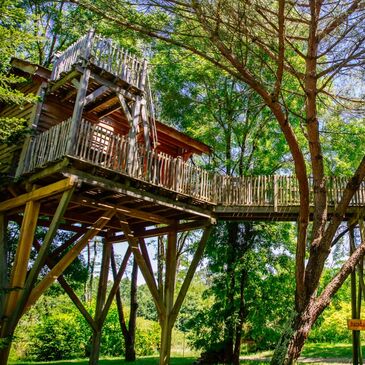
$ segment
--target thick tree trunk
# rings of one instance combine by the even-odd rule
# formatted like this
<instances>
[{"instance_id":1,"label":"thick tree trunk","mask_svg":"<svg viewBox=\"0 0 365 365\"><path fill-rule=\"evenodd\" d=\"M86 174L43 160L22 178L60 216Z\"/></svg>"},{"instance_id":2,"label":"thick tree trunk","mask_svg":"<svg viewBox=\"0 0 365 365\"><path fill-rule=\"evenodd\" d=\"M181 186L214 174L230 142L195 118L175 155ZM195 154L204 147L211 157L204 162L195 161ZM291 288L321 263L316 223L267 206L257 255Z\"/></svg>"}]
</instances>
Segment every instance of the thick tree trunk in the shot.
<instances>
[{"instance_id":1,"label":"thick tree trunk","mask_svg":"<svg viewBox=\"0 0 365 365\"><path fill-rule=\"evenodd\" d=\"M294 319L289 323L287 328L284 332L276 348L270 364L273 365L292 365L299 357L305 342L308 337L311 327L317 318L316 314L313 310L313 304L311 303L304 309L303 313L295 315Z\"/></svg>"}]
</instances>

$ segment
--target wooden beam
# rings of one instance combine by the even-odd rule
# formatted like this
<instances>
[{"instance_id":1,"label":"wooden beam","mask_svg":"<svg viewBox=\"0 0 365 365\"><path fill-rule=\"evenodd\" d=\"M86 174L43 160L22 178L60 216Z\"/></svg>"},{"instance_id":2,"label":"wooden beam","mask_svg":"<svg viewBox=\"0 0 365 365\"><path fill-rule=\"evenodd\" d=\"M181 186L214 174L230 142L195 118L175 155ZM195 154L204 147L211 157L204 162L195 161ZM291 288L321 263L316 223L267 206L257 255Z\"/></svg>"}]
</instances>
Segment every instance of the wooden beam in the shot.
<instances>
[{"instance_id":1,"label":"wooden beam","mask_svg":"<svg viewBox=\"0 0 365 365\"><path fill-rule=\"evenodd\" d=\"M124 98L124 93L122 96L122 93L117 93L117 96L119 100L121 107L130 125L133 121L133 119L131 113L127 104Z\"/></svg>"},{"instance_id":2,"label":"wooden beam","mask_svg":"<svg viewBox=\"0 0 365 365\"><path fill-rule=\"evenodd\" d=\"M85 106L97 99L99 97L107 91L109 90L109 87L103 85L91 93L89 94L85 97L85 101L84 106Z\"/></svg>"},{"instance_id":3,"label":"wooden beam","mask_svg":"<svg viewBox=\"0 0 365 365\"><path fill-rule=\"evenodd\" d=\"M199 220L197 221L189 222L176 225L175 227L170 225L168 226L151 229L140 231L135 231L134 234L136 238L148 238L165 235L175 229L179 232L184 232L186 231L200 229L205 227L210 224L210 220ZM114 236L108 240L113 243L122 243L127 241L126 235L121 235Z\"/></svg>"},{"instance_id":4,"label":"wooden beam","mask_svg":"<svg viewBox=\"0 0 365 365\"><path fill-rule=\"evenodd\" d=\"M212 230L213 226L209 224L209 226L205 228L203 235L189 267L185 278L175 302L175 303L171 312L171 318L173 323L175 322L180 309L192 280L202 256L208 239Z\"/></svg>"},{"instance_id":5,"label":"wooden beam","mask_svg":"<svg viewBox=\"0 0 365 365\"><path fill-rule=\"evenodd\" d=\"M24 308L34 285L38 277L40 271L44 265L50 248L58 229L59 224L67 207L73 193L74 188L64 192L54 215L50 226L44 238L43 243L38 252L38 254L29 273L25 282L24 288L18 298L14 312L8 322L8 326L12 331L15 330L17 324L24 310Z\"/></svg>"},{"instance_id":6,"label":"wooden beam","mask_svg":"<svg viewBox=\"0 0 365 365\"><path fill-rule=\"evenodd\" d=\"M150 271L147 265L139 248L138 241L134 236L130 228L128 222L124 218L124 217L118 214L120 225L126 236L130 247L134 256L143 275L147 285L150 291L156 306L158 312L160 316L165 316L165 310L164 305L159 295L155 279L153 275L151 275Z\"/></svg>"},{"instance_id":7,"label":"wooden beam","mask_svg":"<svg viewBox=\"0 0 365 365\"><path fill-rule=\"evenodd\" d=\"M28 307L35 303L36 301L42 294L64 271L74 260L80 253L90 240L96 236L104 227L114 215L116 211L112 210L102 215L94 224L90 229L72 248L66 255L62 257L54 267L31 292L29 299L27 303L26 307Z\"/></svg>"},{"instance_id":8,"label":"wooden beam","mask_svg":"<svg viewBox=\"0 0 365 365\"><path fill-rule=\"evenodd\" d=\"M76 178L69 177L62 180L44 187L34 190L30 192L8 200L0 203L0 212L3 212L12 209L20 207L27 203L27 202L40 200L49 196L61 193L72 188L76 182Z\"/></svg>"},{"instance_id":9,"label":"wooden beam","mask_svg":"<svg viewBox=\"0 0 365 365\"><path fill-rule=\"evenodd\" d=\"M51 257L55 259L63 252L80 238L85 232L77 232L69 239L58 247L53 250L50 254L50 258Z\"/></svg>"},{"instance_id":10,"label":"wooden beam","mask_svg":"<svg viewBox=\"0 0 365 365\"><path fill-rule=\"evenodd\" d=\"M85 103L85 99L88 87L89 80L91 72L87 67L82 74L80 82L73 111L70 129L66 150L68 154L72 154L76 144L78 126L81 120Z\"/></svg>"},{"instance_id":11,"label":"wooden beam","mask_svg":"<svg viewBox=\"0 0 365 365\"><path fill-rule=\"evenodd\" d=\"M93 319L86 309L85 307L76 294L69 284L67 282L63 275L60 275L57 279L59 283L71 300L79 310L85 319L89 324L91 328L96 329L96 325ZM47 265L49 269L51 269L55 266L56 262L49 257L47 257L46 260L46 265ZM37 240L36 241L35 239L34 244L35 249L39 252L40 248L41 250L41 245L39 244Z\"/></svg>"},{"instance_id":12,"label":"wooden beam","mask_svg":"<svg viewBox=\"0 0 365 365\"><path fill-rule=\"evenodd\" d=\"M215 221L215 215L211 210L200 208L200 207L178 201L145 191L141 192L141 190L116 182L107 179L102 177L92 175L88 173L77 170L73 168L68 168L63 173L64 176L76 176L80 181L96 187L116 192L142 200L165 206L169 208L178 210L195 215L211 219L213 224Z\"/></svg>"},{"instance_id":13,"label":"wooden beam","mask_svg":"<svg viewBox=\"0 0 365 365\"><path fill-rule=\"evenodd\" d=\"M23 219L20 231L16 254L11 274L10 283L10 291L7 298L4 313L6 317L10 317L14 311L20 294L20 291L23 290L24 285L28 268L28 263L30 255L39 213L40 207L40 203L36 201L28 201L26 205Z\"/></svg>"},{"instance_id":14,"label":"wooden beam","mask_svg":"<svg viewBox=\"0 0 365 365\"><path fill-rule=\"evenodd\" d=\"M50 85L49 90L48 88L48 93L52 93L65 84L75 78L79 77L80 73L77 69L76 69L72 71L64 77L56 82Z\"/></svg>"},{"instance_id":15,"label":"wooden beam","mask_svg":"<svg viewBox=\"0 0 365 365\"><path fill-rule=\"evenodd\" d=\"M118 271L118 272L115 271L116 267L113 267L113 276L114 280L113 285L110 291L104 307L99 319L102 324L104 322L111 305L114 298L114 297L119 289L120 283L127 266L131 253L131 249L129 246L125 254L122 262ZM111 256L112 262L111 260L112 266L115 264L113 252L112 250Z\"/></svg>"},{"instance_id":16,"label":"wooden beam","mask_svg":"<svg viewBox=\"0 0 365 365\"><path fill-rule=\"evenodd\" d=\"M127 216L153 222L160 224L172 224L174 221L165 217L156 214L135 209L119 205L116 205L104 202L94 201L83 196L78 195L77 197L74 197L72 201L81 205L94 208L107 209L107 210L111 209L115 209L117 212Z\"/></svg>"},{"instance_id":17,"label":"wooden beam","mask_svg":"<svg viewBox=\"0 0 365 365\"><path fill-rule=\"evenodd\" d=\"M65 157L59 162L45 168L40 171L33 174L26 179L27 182L33 183L36 181L52 175L62 170L67 167L70 163L69 159Z\"/></svg>"}]
</instances>

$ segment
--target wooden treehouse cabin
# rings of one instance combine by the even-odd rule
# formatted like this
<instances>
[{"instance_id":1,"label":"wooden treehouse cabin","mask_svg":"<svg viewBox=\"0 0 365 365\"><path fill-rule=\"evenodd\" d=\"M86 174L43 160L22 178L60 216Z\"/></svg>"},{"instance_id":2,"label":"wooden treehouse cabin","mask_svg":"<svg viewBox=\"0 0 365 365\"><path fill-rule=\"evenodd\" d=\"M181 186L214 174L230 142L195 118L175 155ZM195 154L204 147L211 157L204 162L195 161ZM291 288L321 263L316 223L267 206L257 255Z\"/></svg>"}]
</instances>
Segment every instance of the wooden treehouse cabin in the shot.
<instances>
[{"instance_id":1,"label":"wooden treehouse cabin","mask_svg":"<svg viewBox=\"0 0 365 365\"><path fill-rule=\"evenodd\" d=\"M194 155L210 154L210 147L156 120L146 60L139 60L109 40L90 32L55 58L52 71L26 61L13 58L12 73L25 77L27 81L16 87L25 94L32 93L39 96L38 102L21 107L0 105L0 116L24 118L33 132L17 144L0 146L0 172L5 179L0 188L0 291L0 342L9 343L0 352L0 364L6 364L12 336L21 316L55 280L59 281L86 319L93 331L93 343L90 364L96 364L103 322L121 280L128 257L132 252L152 294L160 319L161 329L160 364L168 364L172 328L202 253L212 226L217 219L234 219L297 220L299 208L299 193L296 179L288 176L229 177L213 173L194 165L189 158ZM103 254L95 315L91 317L63 277L64 271L96 235L103 238ZM175 294L177 233L202 228L203 234L179 293ZM165 279L163 287L156 283L144 238L167 235ZM5 241L6 228L11 220L21 226L14 264L9 278ZM129 248L122 264L114 276L114 283L108 294L106 286L114 243L127 242ZM346 183L346 179L328 179L331 207L337 205ZM365 187L363 183L352 200L348 217L365 206ZM51 252L52 243L59 229L73 234L72 238ZM34 239L36 226L48 228L42 243ZM28 270L31 249L38 251L38 255ZM48 266L48 273L39 279L39 273L44 266Z\"/></svg>"}]
</instances>

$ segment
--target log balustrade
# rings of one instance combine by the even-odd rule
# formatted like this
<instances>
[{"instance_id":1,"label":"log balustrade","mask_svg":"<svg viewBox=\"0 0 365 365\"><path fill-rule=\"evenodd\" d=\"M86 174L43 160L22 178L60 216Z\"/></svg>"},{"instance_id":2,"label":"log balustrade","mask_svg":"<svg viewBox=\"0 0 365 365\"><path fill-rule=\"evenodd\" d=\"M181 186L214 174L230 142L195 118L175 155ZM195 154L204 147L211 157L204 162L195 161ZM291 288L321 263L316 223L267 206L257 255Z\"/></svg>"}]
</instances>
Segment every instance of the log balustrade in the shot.
<instances>
[{"instance_id":1,"label":"log balustrade","mask_svg":"<svg viewBox=\"0 0 365 365\"><path fill-rule=\"evenodd\" d=\"M153 151L146 151L142 145L138 145L132 150L129 145L127 136L121 135L103 127L85 120L80 123L77 131L76 142L71 151L67 151L67 142L71 138L70 131L71 120L70 119L32 138L27 151L24 166L20 174L27 174L67 156L92 165L119 173L125 176L187 196L199 201L224 206L248 206L271 207L287 207L299 205L299 189L297 179L292 176L254 176L234 177L221 175L206 170L180 158L174 158L166 154ZM329 204L334 205L339 201L347 182L346 177L328 177ZM365 184L363 182L351 201L351 206L365 206Z\"/></svg>"}]
</instances>

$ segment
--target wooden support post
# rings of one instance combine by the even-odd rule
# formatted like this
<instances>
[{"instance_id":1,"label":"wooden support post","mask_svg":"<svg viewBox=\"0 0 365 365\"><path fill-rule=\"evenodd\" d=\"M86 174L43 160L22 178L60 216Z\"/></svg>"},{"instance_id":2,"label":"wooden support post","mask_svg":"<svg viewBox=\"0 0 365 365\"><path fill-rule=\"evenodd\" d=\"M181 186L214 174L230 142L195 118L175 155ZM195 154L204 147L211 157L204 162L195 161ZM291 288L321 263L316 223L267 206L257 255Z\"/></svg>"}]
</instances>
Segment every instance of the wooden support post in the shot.
<instances>
[{"instance_id":1,"label":"wooden support post","mask_svg":"<svg viewBox=\"0 0 365 365\"><path fill-rule=\"evenodd\" d=\"M179 292L174 305L171 315L173 322L175 322L180 309L189 287L194 276L196 270L204 252L205 247L213 227L214 226L210 225L205 228L201 239L199 243L196 251L191 262L185 278Z\"/></svg>"},{"instance_id":2,"label":"wooden support post","mask_svg":"<svg viewBox=\"0 0 365 365\"><path fill-rule=\"evenodd\" d=\"M32 127L35 130L37 127L38 123L41 113L46 90L47 86L47 82L42 82L42 83L38 90L37 95L39 97L39 101L33 106L33 109L28 121L28 127ZM16 177L19 177L25 169L27 169L29 161L28 149L31 143L31 136L29 135L25 138L22 150L20 155L19 162L16 172Z\"/></svg>"},{"instance_id":3,"label":"wooden support post","mask_svg":"<svg viewBox=\"0 0 365 365\"><path fill-rule=\"evenodd\" d=\"M44 265L52 243L58 229L58 227L68 206L70 200L74 190L73 188L69 190L64 192L61 198L58 206L54 215L50 226L46 234L35 261L27 277L21 296L20 296L13 314L9 320L8 326L11 331L14 331L17 324L25 308L24 307L29 297L31 291L38 277L40 271Z\"/></svg>"},{"instance_id":4,"label":"wooden support post","mask_svg":"<svg viewBox=\"0 0 365 365\"><path fill-rule=\"evenodd\" d=\"M76 143L78 127L81 121L84 107L86 103L86 97L91 71L89 68L85 68L80 80L80 84L78 88L75 104L72 117L70 131L68 139L67 146L66 150L68 154L72 155L73 154Z\"/></svg>"},{"instance_id":5,"label":"wooden support post","mask_svg":"<svg viewBox=\"0 0 365 365\"><path fill-rule=\"evenodd\" d=\"M93 331L91 352L89 360L89 365L96 365L98 364L100 349L103 322L100 320L105 302L106 297L107 287L109 268L111 253L111 249L112 245L108 243L104 242L103 245L101 269L98 286L97 299L94 320L98 329Z\"/></svg>"},{"instance_id":6,"label":"wooden support post","mask_svg":"<svg viewBox=\"0 0 365 365\"><path fill-rule=\"evenodd\" d=\"M160 365L164 365L169 364L170 357L172 329L174 324L171 315L174 303L173 304L174 299L175 283L177 266L177 230L169 233L167 242L166 257L165 285L164 290L164 302L166 315L160 319L161 329L160 361Z\"/></svg>"},{"instance_id":7,"label":"wooden support post","mask_svg":"<svg viewBox=\"0 0 365 365\"><path fill-rule=\"evenodd\" d=\"M73 187L76 181L72 176L68 178L64 179L57 182L44 187L39 188L30 192L11 199L5 201L0 203L0 212L4 212L8 210L18 208L31 201L37 201L47 197L53 195L66 191Z\"/></svg>"},{"instance_id":8,"label":"wooden support post","mask_svg":"<svg viewBox=\"0 0 365 365\"><path fill-rule=\"evenodd\" d=\"M119 286L122 278L127 266L131 253L131 251L130 247L128 247L120 267L118 271L116 271L115 261L114 256L113 249L111 252L112 272L113 270L114 281L113 285L110 291L99 320L99 321L103 323L104 322L115 295L119 290Z\"/></svg>"},{"instance_id":9,"label":"wooden support post","mask_svg":"<svg viewBox=\"0 0 365 365\"><path fill-rule=\"evenodd\" d=\"M35 230L37 225L38 216L40 207L40 203L35 201L29 201L26 205L23 219L20 231L19 240L10 280L10 291L7 298L5 309L5 317L9 318L14 311L20 294L24 287L28 267L28 263L33 242Z\"/></svg>"},{"instance_id":10,"label":"wooden support post","mask_svg":"<svg viewBox=\"0 0 365 365\"><path fill-rule=\"evenodd\" d=\"M20 231L19 240L14 261L9 284L9 292L5 300L5 304L3 314L3 318L0 329L0 338L3 342L3 346L0 350L0 364L7 364L13 333L13 329L9 325L9 320L14 313L16 307L17 301L24 286L32 244L37 223L40 206L40 202L30 201L26 205L23 219Z\"/></svg>"},{"instance_id":11,"label":"wooden support post","mask_svg":"<svg viewBox=\"0 0 365 365\"><path fill-rule=\"evenodd\" d=\"M351 300L352 318L355 319L357 318L357 309L356 286L356 272L355 270L351 272ZM353 365L359 365L359 345L360 331L352 331L352 336L353 358ZM350 252L350 256L356 249L355 245L354 232L352 227L349 227L349 234Z\"/></svg>"},{"instance_id":12,"label":"wooden support post","mask_svg":"<svg viewBox=\"0 0 365 365\"><path fill-rule=\"evenodd\" d=\"M129 226L128 222L122 216L118 215L121 228L124 232L129 244L129 245L136 260L148 287L150 291L156 306L159 316L164 315L165 309L162 301L159 294L154 276L152 275L140 250L138 243L138 239L134 235Z\"/></svg>"},{"instance_id":13,"label":"wooden support post","mask_svg":"<svg viewBox=\"0 0 365 365\"><path fill-rule=\"evenodd\" d=\"M94 224L87 233L86 232L83 236L73 247L66 255L62 257L54 267L42 280L32 291L29 297L26 307L28 307L35 303L36 301L42 294L64 271L74 260L80 253L87 243L99 233L115 214L115 210L114 209L107 212L100 217Z\"/></svg>"}]
</instances>

